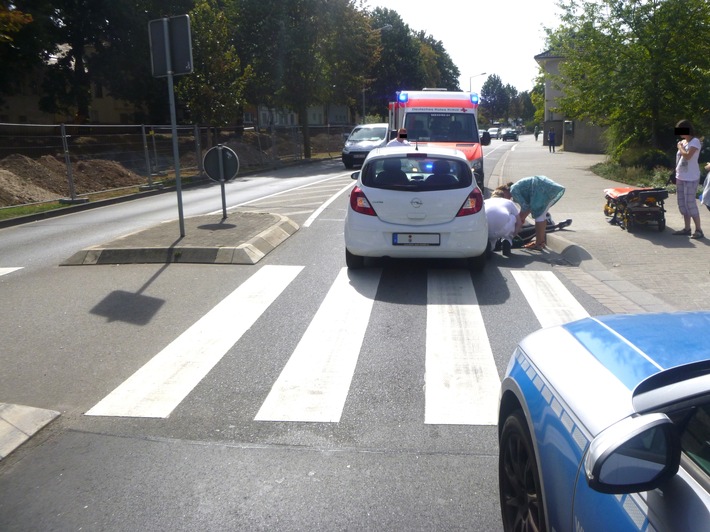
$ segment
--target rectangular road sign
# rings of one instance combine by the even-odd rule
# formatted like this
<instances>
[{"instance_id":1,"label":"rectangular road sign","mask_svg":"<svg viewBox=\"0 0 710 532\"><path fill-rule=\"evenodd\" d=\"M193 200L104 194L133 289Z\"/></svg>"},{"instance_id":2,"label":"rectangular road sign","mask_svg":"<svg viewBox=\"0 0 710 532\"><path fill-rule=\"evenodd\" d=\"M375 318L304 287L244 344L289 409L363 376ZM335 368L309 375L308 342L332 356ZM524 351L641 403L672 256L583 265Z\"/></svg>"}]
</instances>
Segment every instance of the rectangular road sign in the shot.
<instances>
[{"instance_id":1,"label":"rectangular road sign","mask_svg":"<svg viewBox=\"0 0 710 532\"><path fill-rule=\"evenodd\" d=\"M149 29L152 72L154 77L166 77L170 69L173 75L192 74L193 66L190 23L188 14L164 19L157 19L149 22ZM168 29L168 39L167 46L170 53L166 53L165 25Z\"/></svg>"}]
</instances>

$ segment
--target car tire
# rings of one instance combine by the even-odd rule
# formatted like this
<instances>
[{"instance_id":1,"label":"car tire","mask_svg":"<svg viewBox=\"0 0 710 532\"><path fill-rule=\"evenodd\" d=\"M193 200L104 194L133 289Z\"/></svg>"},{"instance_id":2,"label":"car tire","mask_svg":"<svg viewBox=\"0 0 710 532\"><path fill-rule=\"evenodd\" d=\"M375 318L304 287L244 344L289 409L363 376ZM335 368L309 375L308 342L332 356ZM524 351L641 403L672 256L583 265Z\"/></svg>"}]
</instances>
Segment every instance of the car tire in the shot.
<instances>
[{"instance_id":1,"label":"car tire","mask_svg":"<svg viewBox=\"0 0 710 532\"><path fill-rule=\"evenodd\" d=\"M480 272L484 270L486 265L487 260L489 256L492 252L490 242L489 242L486 249L484 253L478 256L474 257L469 257L467 260L468 267L470 271L476 272Z\"/></svg>"},{"instance_id":2,"label":"car tire","mask_svg":"<svg viewBox=\"0 0 710 532\"><path fill-rule=\"evenodd\" d=\"M543 504L539 472L531 437L522 410L514 411L506 418L501 431L499 446L499 485L501 512L504 531L523 530L546 530L546 518Z\"/></svg>"},{"instance_id":3,"label":"car tire","mask_svg":"<svg viewBox=\"0 0 710 532\"><path fill-rule=\"evenodd\" d=\"M346 258L346 266L350 269L362 269L364 266L364 257L352 254L347 248L345 252Z\"/></svg>"}]
</instances>

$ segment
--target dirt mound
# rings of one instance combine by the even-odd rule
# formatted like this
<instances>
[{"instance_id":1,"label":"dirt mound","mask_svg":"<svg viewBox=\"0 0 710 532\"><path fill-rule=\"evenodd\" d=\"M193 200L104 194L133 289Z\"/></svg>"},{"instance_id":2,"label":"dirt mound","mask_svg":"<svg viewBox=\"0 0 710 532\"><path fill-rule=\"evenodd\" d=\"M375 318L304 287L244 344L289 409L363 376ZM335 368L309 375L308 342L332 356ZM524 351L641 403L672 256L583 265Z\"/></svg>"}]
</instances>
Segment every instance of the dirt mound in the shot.
<instances>
[{"instance_id":1,"label":"dirt mound","mask_svg":"<svg viewBox=\"0 0 710 532\"><path fill-rule=\"evenodd\" d=\"M17 205L54 200L58 199L58 195L26 181L6 169L0 168L0 206L6 206Z\"/></svg>"},{"instance_id":2,"label":"dirt mound","mask_svg":"<svg viewBox=\"0 0 710 532\"><path fill-rule=\"evenodd\" d=\"M70 196L70 189L65 162L55 157L47 155L35 160L23 155L14 154L0 160L0 170L2 174L0 181L0 206L7 206L54 200ZM79 195L106 190L144 184L145 178L125 168L117 162L95 159L93 160L72 161L72 175L75 194Z\"/></svg>"}]
</instances>

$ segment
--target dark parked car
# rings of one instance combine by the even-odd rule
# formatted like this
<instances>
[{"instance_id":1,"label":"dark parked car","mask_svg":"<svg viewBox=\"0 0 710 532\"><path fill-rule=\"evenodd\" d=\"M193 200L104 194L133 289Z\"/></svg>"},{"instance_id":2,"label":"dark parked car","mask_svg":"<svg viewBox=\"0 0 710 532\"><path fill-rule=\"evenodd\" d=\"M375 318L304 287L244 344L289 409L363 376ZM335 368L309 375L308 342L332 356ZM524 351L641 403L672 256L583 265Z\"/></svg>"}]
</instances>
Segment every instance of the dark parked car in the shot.
<instances>
[{"instance_id":1,"label":"dark parked car","mask_svg":"<svg viewBox=\"0 0 710 532\"><path fill-rule=\"evenodd\" d=\"M503 141L510 140L518 141L519 140L518 133L515 129L507 128L509 129L504 129L502 133L501 138Z\"/></svg>"}]
</instances>

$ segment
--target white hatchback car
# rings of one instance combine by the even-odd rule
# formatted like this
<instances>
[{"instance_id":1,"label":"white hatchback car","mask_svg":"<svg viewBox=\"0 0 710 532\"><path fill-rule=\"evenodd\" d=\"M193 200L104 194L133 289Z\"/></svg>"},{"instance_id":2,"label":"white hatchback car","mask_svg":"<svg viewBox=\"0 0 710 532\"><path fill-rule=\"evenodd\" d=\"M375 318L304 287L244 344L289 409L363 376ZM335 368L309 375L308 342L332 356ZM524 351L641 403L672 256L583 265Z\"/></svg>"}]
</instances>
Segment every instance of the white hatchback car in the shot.
<instances>
[{"instance_id":1,"label":"white hatchback car","mask_svg":"<svg viewBox=\"0 0 710 532\"><path fill-rule=\"evenodd\" d=\"M346 263L349 268L362 268L366 257L419 258L450 258L467 259L470 269L481 270L485 267L488 239L487 222L483 206L483 195L476 183L465 155L455 149L427 147L425 152L413 146L374 149L367 157L360 172L352 174L357 183L350 195L350 205L346 215L344 231L346 252Z\"/></svg>"}]
</instances>

